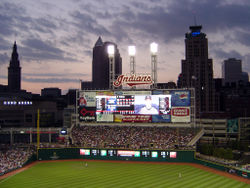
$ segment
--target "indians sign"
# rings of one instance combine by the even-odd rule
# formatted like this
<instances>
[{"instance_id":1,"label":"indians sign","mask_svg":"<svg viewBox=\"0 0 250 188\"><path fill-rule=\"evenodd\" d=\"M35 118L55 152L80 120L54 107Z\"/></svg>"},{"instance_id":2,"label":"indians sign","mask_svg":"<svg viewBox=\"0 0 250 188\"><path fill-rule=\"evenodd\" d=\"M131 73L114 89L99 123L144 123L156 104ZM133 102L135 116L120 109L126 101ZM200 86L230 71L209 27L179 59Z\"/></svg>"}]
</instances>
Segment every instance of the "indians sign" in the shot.
<instances>
[{"instance_id":1,"label":"indians sign","mask_svg":"<svg viewBox=\"0 0 250 188\"><path fill-rule=\"evenodd\" d=\"M153 82L152 79L151 75L121 75L114 81L113 85L116 87L118 87L124 84L126 84L132 87L132 86L145 84L152 85Z\"/></svg>"}]
</instances>

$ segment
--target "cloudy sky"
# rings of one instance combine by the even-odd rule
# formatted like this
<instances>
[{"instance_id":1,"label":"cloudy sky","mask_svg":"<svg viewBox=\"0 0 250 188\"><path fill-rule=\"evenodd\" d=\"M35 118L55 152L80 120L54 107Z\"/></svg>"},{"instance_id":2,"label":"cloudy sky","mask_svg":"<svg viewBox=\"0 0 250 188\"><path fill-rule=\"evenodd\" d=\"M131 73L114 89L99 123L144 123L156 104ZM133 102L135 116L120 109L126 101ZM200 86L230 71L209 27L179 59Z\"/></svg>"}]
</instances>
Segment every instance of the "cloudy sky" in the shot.
<instances>
[{"instance_id":1,"label":"cloudy sky","mask_svg":"<svg viewBox=\"0 0 250 188\"><path fill-rule=\"evenodd\" d=\"M185 33L189 31L189 26L194 24L194 14L197 23L203 26L202 31L207 34L209 49L209 57L213 59L214 78L221 77L221 64L223 60L232 57L242 59L243 71L250 73L250 0L244 0L171 0L66 0L0 0L0 84L7 84L7 71L14 41L16 40L22 71L22 89L39 94L43 87L59 87L65 92L71 88L80 88L79 80L91 81L92 48L100 35L104 41L114 42L118 45L123 61L123 73L129 72L129 62L127 52L127 46L132 44L136 45L137 52L136 57L136 72L151 72L150 61L149 44L154 41L159 44L158 67L158 78L160 82L176 81L181 69L181 59L184 59L185 53L184 43Z\"/></svg>"}]
</instances>

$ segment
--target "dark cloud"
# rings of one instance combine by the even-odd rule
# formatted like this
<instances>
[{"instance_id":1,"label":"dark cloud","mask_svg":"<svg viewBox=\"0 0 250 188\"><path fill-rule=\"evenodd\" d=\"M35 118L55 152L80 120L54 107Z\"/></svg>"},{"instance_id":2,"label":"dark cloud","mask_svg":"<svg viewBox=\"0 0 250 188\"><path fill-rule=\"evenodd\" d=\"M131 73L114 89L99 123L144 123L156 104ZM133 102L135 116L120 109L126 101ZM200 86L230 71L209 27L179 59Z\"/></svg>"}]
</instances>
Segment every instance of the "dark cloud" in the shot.
<instances>
[{"instance_id":1,"label":"dark cloud","mask_svg":"<svg viewBox=\"0 0 250 188\"><path fill-rule=\"evenodd\" d=\"M173 39L179 38L184 36L186 30L188 32L188 26L194 24L194 11L196 16L197 24L201 24L206 27L204 27L204 32L222 32L233 29L242 28L249 33L250 26L248 20L250 16L250 8L249 4L245 5L237 4L227 4L221 5L219 1L215 0L205 1L192 1L180 0L169 2L167 8L163 6L158 5L154 6L148 6L144 3L133 2L133 5L135 5L137 9L143 9L143 11L136 12L128 8L123 10L125 11L120 14L122 18L115 22L113 27L118 27L122 24L127 31L129 27L142 33L147 33L149 37L161 39L163 41L168 42ZM235 37L238 39L238 36Z\"/></svg>"},{"instance_id":2,"label":"dark cloud","mask_svg":"<svg viewBox=\"0 0 250 188\"><path fill-rule=\"evenodd\" d=\"M53 46L56 46L50 41L43 42L45 41L38 39L27 39L23 41L22 40L23 47L20 47L20 50L22 54L22 58L23 57L28 60L59 60L67 62L68 61L72 62L76 62L77 61L75 58L71 57L65 57L65 52L62 50Z\"/></svg>"},{"instance_id":3,"label":"dark cloud","mask_svg":"<svg viewBox=\"0 0 250 188\"><path fill-rule=\"evenodd\" d=\"M32 21L33 23L31 27L35 30L43 33L52 33L53 35L54 31L54 30L58 29L57 25L53 22L47 18L48 19L44 18L37 18L39 19L35 19Z\"/></svg>"},{"instance_id":4,"label":"dark cloud","mask_svg":"<svg viewBox=\"0 0 250 188\"><path fill-rule=\"evenodd\" d=\"M27 47L31 48L31 49L43 52L53 53L61 55L63 54L63 51L58 48L52 46L54 46L54 44L53 44L49 41L44 42L44 41L37 39L27 39L22 42L22 44L23 44Z\"/></svg>"},{"instance_id":5,"label":"dark cloud","mask_svg":"<svg viewBox=\"0 0 250 188\"><path fill-rule=\"evenodd\" d=\"M9 50L11 46L9 42L4 39L0 36L0 50L5 50L3 51Z\"/></svg>"},{"instance_id":6,"label":"dark cloud","mask_svg":"<svg viewBox=\"0 0 250 188\"><path fill-rule=\"evenodd\" d=\"M0 34L4 36L8 36L13 34L14 33L13 28L11 23L13 22L13 19L8 17L8 16L3 15L0 11L0 26L1 24L0 30ZM1 12L1 8L0 10Z\"/></svg>"},{"instance_id":7,"label":"dark cloud","mask_svg":"<svg viewBox=\"0 0 250 188\"><path fill-rule=\"evenodd\" d=\"M97 22L97 20L90 15L86 13L78 12L80 11L76 11L71 14L71 15L74 21L73 24L79 28L80 29L82 29L88 32L89 33L97 35L97 36L102 35L109 35L110 33L106 28Z\"/></svg>"},{"instance_id":8,"label":"dark cloud","mask_svg":"<svg viewBox=\"0 0 250 188\"><path fill-rule=\"evenodd\" d=\"M229 52L227 52L222 49L212 49L211 52L215 55L213 56L220 59L224 59L233 58L242 59L242 55L238 52L236 50L232 50Z\"/></svg>"},{"instance_id":9,"label":"dark cloud","mask_svg":"<svg viewBox=\"0 0 250 188\"><path fill-rule=\"evenodd\" d=\"M2 55L0 52L0 66L6 64L7 64L10 59L7 54L8 53L3 53Z\"/></svg>"},{"instance_id":10,"label":"dark cloud","mask_svg":"<svg viewBox=\"0 0 250 188\"><path fill-rule=\"evenodd\" d=\"M237 40L242 44L248 46L250 45L250 31L249 33L245 32L237 31L235 35L236 37L237 35Z\"/></svg>"},{"instance_id":11,"label":"dark cloud","mask_svg":"<svg viewBox=\"0 0 250 188\"><path fill-rule=\"evenodd\" d=\"M14 27L17 22L18 24L18 19L19 15L25 14L25 10L24 9L20 7L15 4L7 2L2 2L0 5L0 35L6 36L10 36L13 34L15 34L15 27Z\"/></svg>"}]
</instances>

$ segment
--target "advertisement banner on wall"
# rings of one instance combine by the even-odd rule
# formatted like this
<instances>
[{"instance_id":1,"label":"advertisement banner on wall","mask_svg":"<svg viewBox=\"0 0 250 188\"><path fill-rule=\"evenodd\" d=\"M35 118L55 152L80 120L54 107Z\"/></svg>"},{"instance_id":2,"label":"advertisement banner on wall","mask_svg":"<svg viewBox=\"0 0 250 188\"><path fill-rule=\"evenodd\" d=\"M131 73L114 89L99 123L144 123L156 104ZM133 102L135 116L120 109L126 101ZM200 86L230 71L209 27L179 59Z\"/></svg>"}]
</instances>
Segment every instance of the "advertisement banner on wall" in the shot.
<instances>
[{"instance_id":1,"label":"advertisement banner on wall","mask_svg":"<svg viewBox=\"0 0 250 188\"><path fill-rule=\"evenodd\" d=\"M151 91L114 91L114 95L151 95Z\"/></svg>"},{"instance_id":2,"label":"advertisement banner on wall","mask_svg":"<svg viewBox=\"0 0 250 188\"><path fill-rule=\"evenodd\" d=\"M152 115L152 122L157 123L164 123L171 122L171 115Z\"/></svg>"},{"instance_id":3,"label":"advertisement banner on wall","mask_svg":"<svg viewBox=\"0 0 250 188\"><path fill-rule=\"evenodd\" d=\"M171 111L171 121L174 122L190 122L191 118L190 117L190 107L173 107Z\"/></svg>"},{"instance_id":4,"label":"advertisement banner on wall","mask_svg":"<svg viewBox=\"0 0 250 188\"><path fill-rule=\"evenodd\" d=\"M152 122L152 116L150 115L115 115L114 120L116 122L126 122L147 123Z\"/></svg>"},{"instance_id":5,"label":"advertisement banner on wall","mask_svg":"<svg viewBox=\"0 0 250 188\"><path fill-rule=\"evenodd\" d=\"M112 91L97 91L96 94L96 96L114 96L114 92Z\"/></svg>"},{"instance_id":6,"label":"advertisement banner on wall","mask_svg":"<svg viewBox=\"0 0 250 188\"><path fill-rule=\"evenodd\" d=\"M79 97L79 106L94 107L96 106L96 101L95 96L96 98L96 92L89 92L83 91L85 92L80 92Z\"/></svg>"},{"instance_id":7,"label":"advertisement banner on wall","mask_svg":"<svg viewBox=\"0 0 250 188\"><path fill-rule=\"evenodd\" d=\"M96 115L97 122L113 122L113 114L100 114L102 113Z\"/></svg>"},{"instance_id":8,"label":"advertisement banner on wall","mask_svg":"<svg viewBox=\"0 0 250 188\"><path fill-rule=\"evenodd\" d=\"M96 119L96 114L95 116L96 112L96 108L94 107L87 107L81 106L83 107L79 107L79 120L82 121L95 121Z\"/></svg>"},{"instance_id":9,"label":"advertisement banner on wall","mask_svg":"<svg viewBox=\"0 0 250 188\"><path fill-rule=\"evenodd\" d=\"M164 94L163 90L153 90L152 93L152 95L160 95Z\"/></svg>"},{"instance_id":10,"label":"advertisement banner on wall","mask_svg":"<svg viewBox=\"0 0 250 188\"><path fill-rule=\"evenodd\" d=\"M177 107L186 106L190 106L190 91L186 90L174 90L176 91L171 91L172 98L171 96L172 107L173 106L179 106Z\"/></svg>"}]
</instances>

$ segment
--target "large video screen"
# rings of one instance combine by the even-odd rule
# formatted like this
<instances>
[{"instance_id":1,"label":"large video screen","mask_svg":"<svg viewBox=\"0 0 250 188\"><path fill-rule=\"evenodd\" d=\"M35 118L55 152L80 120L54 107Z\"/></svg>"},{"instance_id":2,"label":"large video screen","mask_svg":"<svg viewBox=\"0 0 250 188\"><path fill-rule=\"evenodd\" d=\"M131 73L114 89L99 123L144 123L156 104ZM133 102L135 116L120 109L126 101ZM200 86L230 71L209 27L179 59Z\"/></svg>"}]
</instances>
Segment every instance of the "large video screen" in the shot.
<instances>
[{"instance_id":1,"label":"large video screen","mask_svg":"<svg viewBox=\"0 0 250 188\"><path fill-rule=\"evenodd\" d=\"M134 96L96 96L96 113L99 114L128 114L149 115L157 115L170 114L171 104L171 95L138 95Z\"/></svg>"},{"instance_id":2,"label":"large video screen","mask_svg":"<svg viewBox=\"0 0 250 188\"><path fill-rule=\"evenodd\" d=\"M123 92L119 92L105 91L95 92L83 91L79 96L79 117L80 121L112 122L145 122L163 123L174 122L190 122L191 110L190 91L186 90L164 90L160 91L154 92L152 93L148 91L146 92L136 93L127 91L126 94Z\"/></svg>"}]
</instances>

